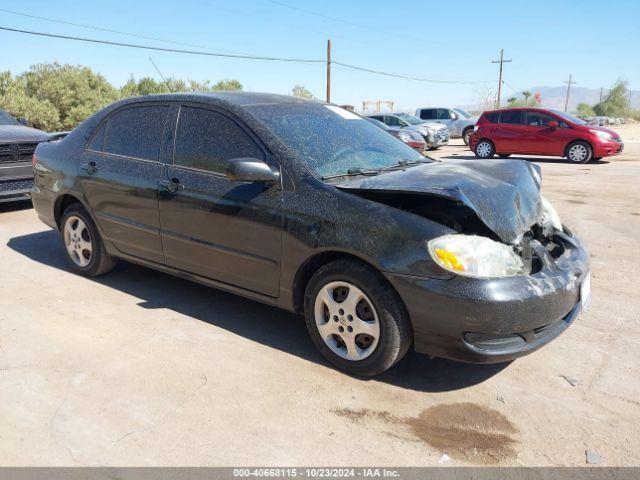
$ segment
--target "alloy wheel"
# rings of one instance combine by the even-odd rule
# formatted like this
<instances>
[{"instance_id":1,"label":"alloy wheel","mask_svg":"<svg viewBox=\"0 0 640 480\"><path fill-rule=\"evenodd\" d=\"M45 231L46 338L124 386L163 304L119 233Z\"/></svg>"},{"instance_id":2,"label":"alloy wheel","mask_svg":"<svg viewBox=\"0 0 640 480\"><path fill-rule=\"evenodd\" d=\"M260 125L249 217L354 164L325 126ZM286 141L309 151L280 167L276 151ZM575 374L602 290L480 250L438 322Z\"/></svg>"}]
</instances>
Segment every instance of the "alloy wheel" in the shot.
<instances>
[{"instance_id":1,"label":"alloy wheel","mask_svg":"<svg viewBox=\"0 0 640 480\"><path fill-rule=\"evenodd\" d=\"M81 267L86 267L91 261L93 253L93 245L88 227L82 219L78 216L73 215L68 217L64 226L64 240L67 253L75 264Z\"/></svg>"},{"instance_id":2,"label":"alloy wheel","mask_svg":"<svg viewBox=\"0 0 640 480\"><path fill-rule=\"evenodd\" d=\"M380 323L378 315L373 304L363 291L351 283L342 281L335 281L327 284L321 288L316 297L314 308L315 323L321 337L327 346L337 355L344 359L352 361L362 360L370 356L375 350L380 338Z\"/></svg>"}]
</instances>

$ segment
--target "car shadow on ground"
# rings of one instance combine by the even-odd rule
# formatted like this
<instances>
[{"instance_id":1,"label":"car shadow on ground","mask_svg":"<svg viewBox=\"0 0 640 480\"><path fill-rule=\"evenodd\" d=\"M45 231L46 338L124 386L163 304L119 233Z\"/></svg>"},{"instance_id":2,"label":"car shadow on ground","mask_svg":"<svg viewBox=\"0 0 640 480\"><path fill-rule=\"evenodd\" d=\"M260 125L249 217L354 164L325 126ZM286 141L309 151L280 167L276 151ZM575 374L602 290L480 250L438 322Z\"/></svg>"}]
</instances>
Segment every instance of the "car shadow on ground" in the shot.
<instances>
[{"instance_id":1,"label":"car shadow on ground","mask_svg":"<svg viewBox=\"0 0 640 480\"><path fill-rule=\"evenodd\" d=\"M504 158L497 156L493 157L493 160L525 160L530 162L543 163L573 164L564 158L525 156L519 156L511 155L511 156ZM451 159L472 160L483 161L477 158L472 152L464 152L462 153L454 153L447 155L440 155L438 159ZM610 161L601 159L596 161L591 161L586 164L576 164L579 165L602 165L610 163Z\"/></svg>"},{"instance_id":2,"label":"car shadow on ground","mask_svg":"<svg viewBox=\"0 0 640 480\"><path fill-rule=\"evenodd\" d=\"M139 306L146 309L168 309L224 329L259 343L331 368L315 349L308 335L302 316L159 272L121 261L112 273L93 279L86 279L121 291L140 299ZM507 367L508 363L489 365L471 365L440 359L432 359L412 352L396 366L374 380L417 391L434 392L452 391L480 383ZM42 232L11 238L8 243L9 248L39 263L65 271L70 271L57 232L50 230Z\"/></svg>"}]
</instances>

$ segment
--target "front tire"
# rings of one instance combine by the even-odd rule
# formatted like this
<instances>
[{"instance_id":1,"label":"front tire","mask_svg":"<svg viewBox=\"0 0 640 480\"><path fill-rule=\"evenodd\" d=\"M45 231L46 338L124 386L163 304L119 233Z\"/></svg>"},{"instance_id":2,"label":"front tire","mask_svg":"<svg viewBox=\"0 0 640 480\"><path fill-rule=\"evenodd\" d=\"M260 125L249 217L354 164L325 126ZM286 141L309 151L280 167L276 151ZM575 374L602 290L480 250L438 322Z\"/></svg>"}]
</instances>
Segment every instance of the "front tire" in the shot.
<instances>
[{"instance_id":1,"label":"front tire","mask_svg":"<svg viewBox=\"0 0 640 480\"><path fill-rule=\"evenodd\" d=\"M481 139L478 143L476 147L474 152L477 158L488 159L492 158L495 154L495 147L493 143L489 140L485 139Z\"/></svg>"},{"instance_id":2,"label":"front tire","mask_svg":"<svg viewBox=\"0 0 640 480\"><path fill-rule=\"evenodd\" d=\"M351 260L337 260L322 267L313 275L306 289L304 307L306 325L313 342L320 352L330 363L349 374L360 376L375 376L385 371L404 357L412 342L412 333L410 321L401 299L380 273L365 264Z\"/></svg>"},{"instance_id":3,"label":"front tire","mask_svg":"<svg viewBox=\"0 0 640 480\"><path fill-rule=\"evenodd\" d=\"M572 163L587 163L592 159L593 155L593 150L591 146L586 142L582 141L576 141L571 143L567 148L566 158Z\"/></svg>"},{"instance_id":4,"label":"front tire","mask_svg":"<svg viewBox=\"0 0 640 480\"><path fill-rule=\"evenodd\" d=\"M91 217L82 205L75 202L65 209L62 218L60 231L67 259L73 271L84 276L91 277L99 276L111 270L115 265L115 260L107 254L102 240L96 226Z\"/></svg>"},{"instance_id":5,"label":"front tire","mask_svg":"<svg viewBox=\"0 0 640 480\"><path fill-rule=\"evenodd\" d=\"M464 144L468 146L470 141L470 137L473 132L473 128L468 128L463 131L462 137Z\"/></svg>"}]
</instances>

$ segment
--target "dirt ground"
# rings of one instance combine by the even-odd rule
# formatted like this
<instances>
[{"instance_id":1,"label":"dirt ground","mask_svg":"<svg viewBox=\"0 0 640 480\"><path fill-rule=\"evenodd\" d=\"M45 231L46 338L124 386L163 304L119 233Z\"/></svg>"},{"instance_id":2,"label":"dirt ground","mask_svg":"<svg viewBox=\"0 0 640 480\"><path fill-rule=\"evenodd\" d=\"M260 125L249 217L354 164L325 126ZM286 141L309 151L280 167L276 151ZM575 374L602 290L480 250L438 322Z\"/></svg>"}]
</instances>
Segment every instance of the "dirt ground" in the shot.
<instances>
[{"instance_id":1,"label":"dirt ground","mask_svg":"<svg viewBox=\"0 0 640 480\"><path fill-rule=\"evenodd\" d=\"M531 355L507 365L474 366L411 355L388 373L374 380L354 379L330 368L313 349L301 317L133 265L121 264L111 274L92 281L69 273L57 234L41 224L28 204L0 206L0 465L214 465L358 465L362 466L477 465L586 465L586 454L599 465L640 465L640 384L638 352L640 344L640 257L637 246L640 233L640 129L619 128L627 143L625 155L594 164L570 165L557 160L535 159L543 168L543 192L556 206L563 220L585 239L592 255L593 297L590 310L556 341ZM446 160L470 155L458 141L434 154Z\"/></svg>"}]
</instances>

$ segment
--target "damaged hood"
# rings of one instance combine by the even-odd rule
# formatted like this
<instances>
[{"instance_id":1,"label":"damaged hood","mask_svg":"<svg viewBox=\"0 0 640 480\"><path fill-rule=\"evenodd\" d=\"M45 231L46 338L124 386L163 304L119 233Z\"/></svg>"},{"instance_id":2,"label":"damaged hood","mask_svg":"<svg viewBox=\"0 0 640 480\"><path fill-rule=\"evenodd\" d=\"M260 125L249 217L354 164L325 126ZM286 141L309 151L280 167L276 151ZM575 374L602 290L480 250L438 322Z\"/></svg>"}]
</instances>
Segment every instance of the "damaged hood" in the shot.
<instances>
[{"instance_id":1,"label":"damaged hood","mask_svg":"<svg viewBox=\"0 0 640 480\"><path fill-rule=\"evenodd\" d=\"M418 195L435 196L461 203L473 210L480 220L505 243L514 244L539 220L541 212L539 167L524 161L504 160L454 160L445 162L436 162L400 170L383 173L373 176L346 177L333 184L346 191L377 191L387 193L413 193Z\"/></svg>"}]
</instances>

